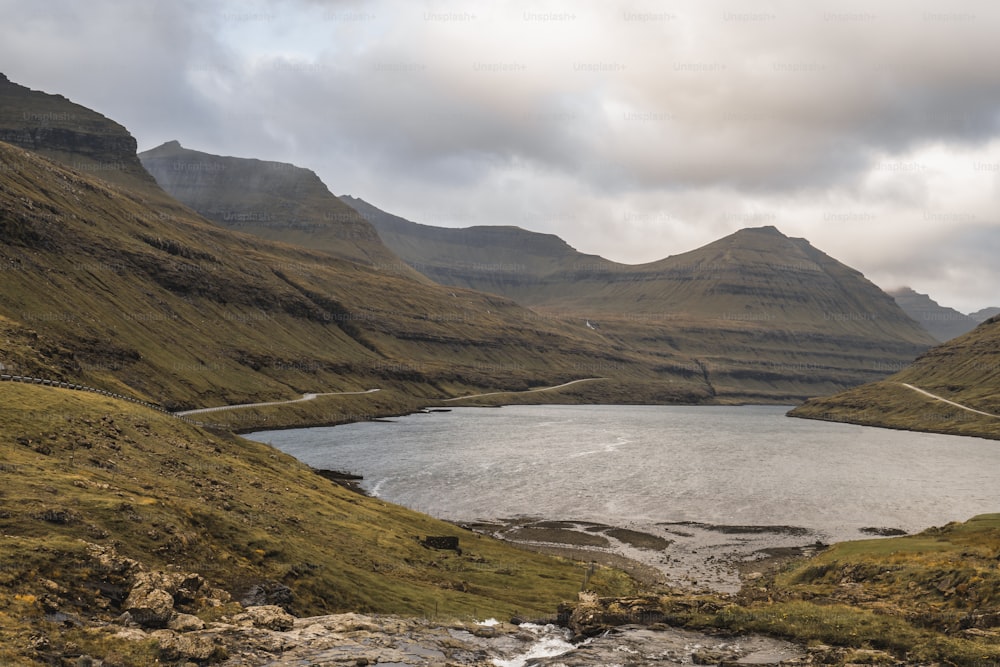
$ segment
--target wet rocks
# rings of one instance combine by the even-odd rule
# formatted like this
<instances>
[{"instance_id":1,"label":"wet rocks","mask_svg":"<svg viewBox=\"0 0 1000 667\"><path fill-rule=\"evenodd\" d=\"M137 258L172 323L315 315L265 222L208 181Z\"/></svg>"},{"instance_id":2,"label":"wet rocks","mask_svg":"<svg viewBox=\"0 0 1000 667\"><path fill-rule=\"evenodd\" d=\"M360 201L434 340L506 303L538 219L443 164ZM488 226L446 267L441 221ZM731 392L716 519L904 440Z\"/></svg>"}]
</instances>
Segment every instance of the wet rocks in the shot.
<instances>
[{"instance_id":1,"label":"wet rocks","mask_svg":"<svg viewBox=\"0 0 1000 667\"><path fill-rule=\"evenodd\" d=\"M664 622L665 616L658 596L623 598L600 598L592 593L580 593L578 602L571 605L563 605L560 609L560 622L564 623L578 639L596 636L621 625L650 625Z\"/></svg>"}]
</instances>

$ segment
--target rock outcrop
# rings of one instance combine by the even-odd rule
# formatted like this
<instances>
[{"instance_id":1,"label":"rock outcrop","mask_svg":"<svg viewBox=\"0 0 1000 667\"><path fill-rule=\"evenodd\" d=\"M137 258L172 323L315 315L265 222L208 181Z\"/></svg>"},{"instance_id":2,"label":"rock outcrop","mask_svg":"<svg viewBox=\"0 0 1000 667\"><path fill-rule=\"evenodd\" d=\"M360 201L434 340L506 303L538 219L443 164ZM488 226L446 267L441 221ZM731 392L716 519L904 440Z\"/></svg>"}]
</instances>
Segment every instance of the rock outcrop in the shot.
<instances>
[{"instance_id":1,"label":"rock outcrop","mask_svg":"<svg viewBox=\"0 0 1000 667\"><path fill-rule=\"evenodd\" d=\"M12 82L0 73L0 140L40 154L68 165L77 170L116 184L157 188L155 181L142 166L136 154L137 142L125 127L99 113L70 101L61 95L52 95L30 89Z\"/></svg>"}]
</instances>

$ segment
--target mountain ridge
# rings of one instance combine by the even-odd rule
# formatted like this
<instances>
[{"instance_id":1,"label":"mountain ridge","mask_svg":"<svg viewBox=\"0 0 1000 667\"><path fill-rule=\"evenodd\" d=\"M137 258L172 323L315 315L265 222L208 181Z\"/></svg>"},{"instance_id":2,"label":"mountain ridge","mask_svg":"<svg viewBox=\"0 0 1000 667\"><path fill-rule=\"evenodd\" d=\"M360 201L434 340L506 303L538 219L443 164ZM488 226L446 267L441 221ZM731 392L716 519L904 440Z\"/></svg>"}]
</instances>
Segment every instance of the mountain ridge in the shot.
<instances>
[{"instance_id":1,"label":"mountain ridge","mask_svg":"<svg viewBox=\"0 0 1000 667\"><path fill-rule=\"evenodd\" d=\"M980 323L975 318L964 314L954 309L942 306L925 294L921 294L908 287L902 287L888 292L908 315L920 324L941 343L973 330Z\"/></svg>"},{"instance_id":2,"label":"mountain ridge","mask_svg":"<svg viewBox=\"0 0 1000 667\"><path fill-rule=\"evenodd\" d=\"M979 322L984 322L1000 314L1000 307L988 307L970 314L969 316Z\"/></svg>"},{"instance_id":3,"label":"mountain ridge","mask_svg":"<svg viewBox=\"0 0 1000 667\"><path fill-rule=\"evenodd\" d=\"M34 90L11 81L0 72L0 141L29 150L53 159L82 172L92 174L112 183L140 189L159 189L154 179L145 170L136 156L137 141L124 126L91 109L75 103L61 95Z\"/></svg>"},{"instance_id":4,"label":"mountain ridge","mask_svg":"<svg viewBox=\"0 0 1000 667\"><path fill-rule=\"evenodd\" d=\"M824 254L803 239L790 239L773 226L743 229L700 248L641 265L621 265L598 256L581 254L560 239L521 230L511 234L504 228L441 229L410 222L346 195L344 199L371 221L391 249L424 274L441 283L502 294L551 317L597 326L602 334L621 347L649 351L673 350L689 357L687 372L704 377L718 395L740 396L745 400L796 400L795 396L828 394L828 388L869 382L908 362L937 342L899 309L893 300L859 273Z\"/></svg>"},{"instance_id":5,"label":"mountain ridge","mask_svg":"<svg viewBox=\"0 0 1000 667\"><path fill-rule=\"evenodd\" d=\"M271 240L324 251L343 258L421 279L422 275L409 269L383 244L376 231L365 219L331 193L315 172L292 164L266 160L215 155L185 148L176 139L138 154L138 159L163 190L206 218L228 229L249 233Z\"/></svg>"}]
</instances>

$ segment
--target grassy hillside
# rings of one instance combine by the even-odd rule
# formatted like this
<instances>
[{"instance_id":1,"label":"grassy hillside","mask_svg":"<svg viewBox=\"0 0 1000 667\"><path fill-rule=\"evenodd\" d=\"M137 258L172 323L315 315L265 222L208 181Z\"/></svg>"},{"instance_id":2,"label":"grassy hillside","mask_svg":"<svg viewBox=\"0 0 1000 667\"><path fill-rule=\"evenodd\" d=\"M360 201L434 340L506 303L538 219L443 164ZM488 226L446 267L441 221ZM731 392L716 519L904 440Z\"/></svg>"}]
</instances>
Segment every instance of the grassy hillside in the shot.
<instances>
[{"instance_id":1,"label":"grassy hillside","mask_svg":"<svg viewBox=\"0 0 1000 667\"><path fill-rule=\"evenodd\" d=\"M704 387L680 373L655 371L647 357L612 347L594 331L539 316L506 298L427 284L313 251L266 241L220 228L181 208L170 214L145 205L142 196L71 171L28 152L0 143L0 250L5 285L0 295L0 327L7 341L0 362L15 372L93 385L143 397L175 409L294 398L308 391L350 391L379 387L404 391L408 398L396 409L411 409L415 403L486 389L526 389L594 375L597 366L625 380L667 385L671 396L705 398ZM335 421L312 413L312 423Z\"/></svg>"},{"instance_id":2,"label":"grassy hillside","mask_svg":"<svg viewBox=\"0 0 1000 667\"><path fill-rule=\"evenodd\" d=\"M1000 577L995 563L1000 555L1000 514L990 514L928 530L914 536L840 543L809 560L795 564L752 589L744 589L744 610L719 614L733 629L755 629L860 649L854 656L861 658L865 649L883 650L909 664L941 663L974 666L1000 663ZM850 652L845 653L844 662L852 662Z\"/></svg>"},{"instance_id":3,"label":"grassy hillside","mask_svg":"<svg viewBox=\"0 0 1000 667\"><path fill-rule=\"evenodd\" d=\"M74 618L109 619L121 613L123 579L100 569L94 550L111 548L151 570L194 572L239 599L255 586L291 590L283 604L299 616L350 610L460 618L551 615L560 601L574 598L584 577L585 566L530 553L408 510L344 490L278 450L219 431L210 432L137 405L82 392L0 382L0 459L0 535L0 663L28 650L29 636L43 631L55 642L82 639L52 620L57 612ZM611 570L600 570L590 585L608 593L626 593L632 584ZM459 537L462 554L424 548L417 540L428 535Z\"/></svg>"},{"instance_id":4,"label":"grassy hillside","mask_svg":"<svg viewBox=\"0 0 1000 667\"><path fill-rule=\"evenodd\" d=\"M904 386L908 384L969 408L1000 416L1000 318L993 318L966 334L933 348L906 368L883 381L858 387L835 395L811 399L788 414L795 417L842 421L874 426L994 438L1000 439L1000 419L971 412L929 397Z\"/></svg>"}]
</instances>

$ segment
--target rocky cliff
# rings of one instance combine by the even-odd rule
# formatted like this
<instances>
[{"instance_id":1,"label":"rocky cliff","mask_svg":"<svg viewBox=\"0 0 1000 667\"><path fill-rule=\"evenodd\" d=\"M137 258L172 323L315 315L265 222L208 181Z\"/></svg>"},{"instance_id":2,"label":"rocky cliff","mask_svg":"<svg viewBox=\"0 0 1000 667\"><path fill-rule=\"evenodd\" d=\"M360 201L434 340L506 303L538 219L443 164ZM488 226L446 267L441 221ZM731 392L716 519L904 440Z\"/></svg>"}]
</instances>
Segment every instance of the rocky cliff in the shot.
<instances>
[{"instance_id":1,"label":"rocky cliff","mask_svg":"<svg viewBox=\"0 0 1000 667\"><path fill-rule=\"evenodd\" d=\"M61 95L52 95L15 84L0 72L0 141L27 149L65 164L76 170L116 184L143 187L156 187L155 182L142 166L136 155L136 141L123 126L90 109L71 102Z\"/></svg>"}]
</instances>

